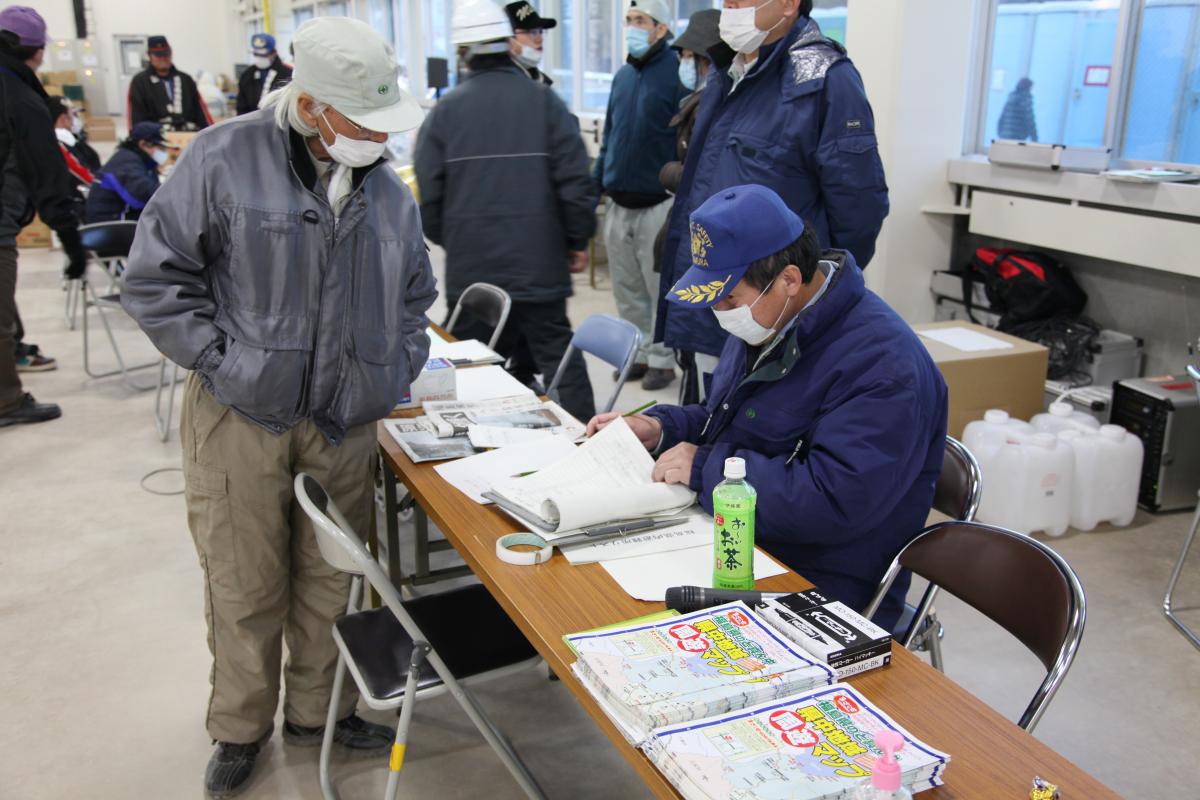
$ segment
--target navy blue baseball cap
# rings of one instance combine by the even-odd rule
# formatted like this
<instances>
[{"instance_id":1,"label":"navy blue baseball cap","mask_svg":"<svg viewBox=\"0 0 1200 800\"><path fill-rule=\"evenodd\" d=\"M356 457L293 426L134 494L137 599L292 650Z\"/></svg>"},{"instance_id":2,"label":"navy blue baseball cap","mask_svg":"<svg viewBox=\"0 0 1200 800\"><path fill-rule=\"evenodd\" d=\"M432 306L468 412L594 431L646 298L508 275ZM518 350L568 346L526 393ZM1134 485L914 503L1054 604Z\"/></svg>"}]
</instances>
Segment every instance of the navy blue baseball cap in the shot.
<instances>
[{"instance_id":1,"label":"navy blue baseball cap","mask_svg":"<svg viewBox=\"0 0 1200 800\"><path fill-rule=\"evenodd\" d=\"M150 121L137 122L131 129L129 139L135 142L145 141L151 144L163 146L167 144L164 137L161 123Z\"/></svg>"},{"instance_id":2,"label":"navy blue baseball cap","mask_svg":"<svg viewBox=\"0 0 1200 800\"><path fill-rule=\"evenodd\" d=\"M251 46L253 55L263 57L270 55L276 48L276 41L272 34L258 33L253 36L251 40Z\"/></svg>"},{"instance_id":3,"label":"navy blue baseball cap","mask_svg":"<svg viewBox=\"0 0 1200 800\"><path fill-rule=\"evenodd\" d=\"M781 251L799 239L805 229L804 223L771 189L758 185L743 185L722 190L711 197L691 214L690 223L692 266L667 294L668 300L684 307L709 308L725 297L741 280L751 264Z\"/></svg>"}]
</instances>

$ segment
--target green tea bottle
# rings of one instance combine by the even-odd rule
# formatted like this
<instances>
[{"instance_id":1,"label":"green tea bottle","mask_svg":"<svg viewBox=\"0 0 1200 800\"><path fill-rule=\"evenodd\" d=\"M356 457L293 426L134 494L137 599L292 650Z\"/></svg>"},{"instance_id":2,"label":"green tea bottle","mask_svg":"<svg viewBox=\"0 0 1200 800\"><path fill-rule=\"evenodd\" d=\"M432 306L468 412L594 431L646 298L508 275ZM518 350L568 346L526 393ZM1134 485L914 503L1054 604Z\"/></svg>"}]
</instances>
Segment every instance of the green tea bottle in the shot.
<instances>
[{"instance_id":1,"label":"green tea bottle","mask_svg":"<svg viewBox=\"0 0 1200 800\"><path fill-rule=\"evenodd\" d=\"M714 559L713 588L747 590L754 589L753 563L756 491L745 479L746 469L744 459L730 458L725 461L724 473L725 479L713 489L714 531Z\"/></svg>"}]
</instances>

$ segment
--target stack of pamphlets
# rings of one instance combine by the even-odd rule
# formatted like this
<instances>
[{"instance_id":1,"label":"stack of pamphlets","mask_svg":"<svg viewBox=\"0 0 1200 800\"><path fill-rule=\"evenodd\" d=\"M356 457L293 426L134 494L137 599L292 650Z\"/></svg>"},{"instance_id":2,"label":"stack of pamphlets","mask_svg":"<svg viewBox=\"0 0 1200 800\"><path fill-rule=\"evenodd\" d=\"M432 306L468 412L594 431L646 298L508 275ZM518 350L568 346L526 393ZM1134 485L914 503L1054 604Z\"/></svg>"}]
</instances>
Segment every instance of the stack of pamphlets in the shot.
<instances>
[{"instance_id":1,"label":"stack of pamphlets","mask_svg":"<svg viewBox=\"0 0 1200 800\"><path fill-rule=\"evenodd\" d=\"M904 745L897 754L904 785L914 793L938 786L950 756L919 741L849 685L838 683L691 723L657 728L641 748L686 800L834 800L851 797L855 790L869 780L876 760L884 756L874 743L874 734L888 728L903 736Z\"/></svg>"},{"instance_id":2,"label":"stack of pamphlets","mask_svg":"<svg viewBox=\"0 0 1200 800\"><path fill-rule=\"evenodd\" d=\"M708 717L832 683L834 673L755 616L744 603L736 602L657 622L626 625L600 632L576 633L565 638L579 657L573 669L633 744L642 744L654 728Z\"/></svg>"}]
</instances>

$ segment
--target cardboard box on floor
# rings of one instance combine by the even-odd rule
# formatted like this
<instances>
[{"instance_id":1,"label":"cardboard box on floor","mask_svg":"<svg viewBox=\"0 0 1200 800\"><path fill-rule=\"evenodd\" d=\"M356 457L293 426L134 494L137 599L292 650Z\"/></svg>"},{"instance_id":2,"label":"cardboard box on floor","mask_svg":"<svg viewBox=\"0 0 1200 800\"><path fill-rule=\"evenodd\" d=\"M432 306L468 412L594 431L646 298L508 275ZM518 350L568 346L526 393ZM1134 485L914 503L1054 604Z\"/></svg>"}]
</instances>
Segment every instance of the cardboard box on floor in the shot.
<instances>
[{"instance_id":1,"label":"cardboard box on floor","mask_svg":"<svg viewBox=\"0 0 1200 800\"><path fill-rule=\"evenodd\" d=\"M948 434L960 439L966 424L982 418L986 410L993 408L1003 409L1016 418L1027 420L1043 410L1044 389L1048 363L1048 350L1044 346L977 325L959 321L913 325L916 332L952 328L962 328L1010 344L1008 348L969 351L923 336L919 337L940 369L949 389Z\"/></svg>"},{"instance_id":2,"label":"cardboard box on floor","mask_svg":"<svg viewBox=\"0 0 1200 800\"><path fill-rule=\"evenodd\" d=\"M52 230L36 215L33 221L19 232L16 239L17 248L51 248L53 244Z\"/></svg>"},{"instance_id":3,"label":"cardboard box on floor","mask_svg":"<svg viewBox=\"0 0 1200 800\"><path fill-rule=\"evenodd\" d=\"M88 133L89 140L95 142L117 142L116 123L114 118L105 116L89 116L86 122L86 129Z\"/></svg>"}]
</instances>

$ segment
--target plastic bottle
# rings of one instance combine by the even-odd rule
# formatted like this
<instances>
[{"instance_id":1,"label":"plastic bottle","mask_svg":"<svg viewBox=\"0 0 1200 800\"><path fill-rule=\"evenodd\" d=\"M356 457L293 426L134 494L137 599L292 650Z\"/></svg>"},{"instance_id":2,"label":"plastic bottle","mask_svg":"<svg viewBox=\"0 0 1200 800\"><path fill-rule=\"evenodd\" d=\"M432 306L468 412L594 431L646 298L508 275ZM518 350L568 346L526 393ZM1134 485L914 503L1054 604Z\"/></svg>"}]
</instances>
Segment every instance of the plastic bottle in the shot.
<instances>
[{"instance_id":1,"label":"plastic bottle","mask_svg":"<svg viewBox=\"0 0 1200 800\"><path fill-rule=\"evenodd\" d=\"M746 470L744 459L731 457L725 461L724 480L713 489L714 529L714 561L713 588L747 590L754 588L753 561L756 500L756 490L745 480Z\"/></svg>"},{"instance_id":2,"label":"plastic bottle","mask_svg":"<svg viewBox=\"0 0 1200 800\"><path fill-rule=\"evenodd\" d=\"M990 409L985 412L983 420L973 421L966 426L963 437L963 444L980 460L985 459L1002 444L1019 441L1025 436L1030 435L1036 432L1030 424L1010 417L1007 411L999 409Z\"/></svg>"},{"instance_id":3,"label":"plastic bottle","mask_svg":"<svg viewBox=\"0 0 1200 800\"><path fill-rule=\"evenodd\" d=\"M850 796L851 800L911 800L912 794L902 783L902 772L895 756L904 747L904 738L894 730L886 729L876 733L874 739L876 745L885 754L876 759L872 769L872 776L858 785Z\"/></svg>"},{"instance_id":4,"label":"plastic bottle","mask_svg":"<svg viewBox=\"0 0 1200 800\"><path fill-rule=\"evenodd\" d=\"M1056 434L1068 430L1078 430L1086 433L1099 431L1101 424L1096 418L1082 411L1074 409L1069 402L1057 401L1049 406L1048 412L1036 415L1030 421L1032 425L1037 431Z\"/></svg>"},{"instance_id":5,"label":"plastic bottle","mask_svg":"<svg viewBox=\"0 0 1200 800\"><path fill-rule=\"evenodd\" d=\"M1074 455L1070 444L1049 433L1036 433L1029 435L1018 435L1014 441L1004 443L980 460L984 486L977 518L981 522L1008 528L1028 534L1039 530L1056 537L1064 534L1069 526L1074 470Z\"/></svg>"},{"instance_id":6,"label":"plastic bottle","mask_svg":"<svg viewBox=\"0 0 1200 800\"><path fill-rule=\"evenodd\" d=\"M1144 455L1143 442L1119 425L1103 425L1095 433L1086 433L1076 430L1063 431L1058 434L1059 439L1070 444L1074 455L1074 477L1071 503L1070 526L1082 531L1093 530L1100 522L1108 522L1119 528L1130 524L1135 517Z\"/></svg>"}]
</instances>

